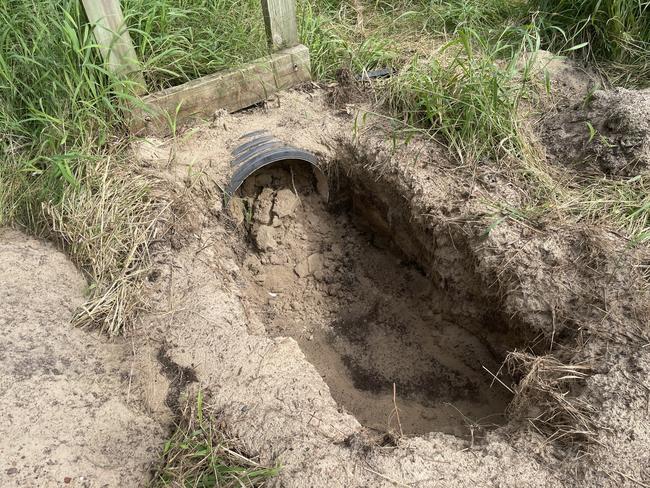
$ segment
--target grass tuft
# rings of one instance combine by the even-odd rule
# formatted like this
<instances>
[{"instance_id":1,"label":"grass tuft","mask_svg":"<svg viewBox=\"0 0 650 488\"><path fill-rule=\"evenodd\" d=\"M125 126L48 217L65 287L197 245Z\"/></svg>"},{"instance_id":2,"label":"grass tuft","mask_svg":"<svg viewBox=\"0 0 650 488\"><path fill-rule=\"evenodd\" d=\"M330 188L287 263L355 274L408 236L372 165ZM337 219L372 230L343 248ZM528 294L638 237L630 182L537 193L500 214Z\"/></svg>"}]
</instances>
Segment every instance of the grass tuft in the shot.
<instances>
[{"instance_id":1,"label":"grass tuft","mask_svg":"<svg viewBox=\"0 0 650 488\"><path fill-rule=\"evenodd\" d=\"M139 289L149 263L149 243L153 239L156 225L167 206L161 202L150 199L152 178L132 174L124 162L117 161L115 157L106 156L97 160L92 168L87 168L86 175L79 183L79 187L69 186L58 202L44 202L42 214L46 233L59 244L85 272L88 280L87 301L75 314L72 323L77 326L94 326L111 335L116 335L142 305Z\"/></svg>"},{"instance_id":2,"label":"grass tuft","mask_svg":"<svg viewBox=\"0 0 650 488\"><path fill-rule=\"evenodd\" d=\"M200 391L195 402L188 402L181 415L179 424L171 438L166 443L163 450L163 460L154 477L151 488L172 487L230 488L257 487L266 486L268 481L279 474L280 469L278 465L271 467L260 464L242 448L237 440L225 434L219 421L203 405L203 396Z\"/></svg>"},{"instance_id":3,"label":"grass tuft","mask_svg":"<svg viewBox=\"0 0 650 488\"><path fill-rule=\"evenodd\" d=\"M586 380L592 370L589 366L582 364L566 365L551 355L539 356L513 350L508 355L505 362L513 378L520 378L515 387L515 395L508 408L511 415L517 418L524 419L540 433L548 438L549 442L560 441L564 443L570 443L574 441L595 441L597 429L593 419L594 410L590 404L576 395L576 388Z\"/></svg>"}]
</instances>

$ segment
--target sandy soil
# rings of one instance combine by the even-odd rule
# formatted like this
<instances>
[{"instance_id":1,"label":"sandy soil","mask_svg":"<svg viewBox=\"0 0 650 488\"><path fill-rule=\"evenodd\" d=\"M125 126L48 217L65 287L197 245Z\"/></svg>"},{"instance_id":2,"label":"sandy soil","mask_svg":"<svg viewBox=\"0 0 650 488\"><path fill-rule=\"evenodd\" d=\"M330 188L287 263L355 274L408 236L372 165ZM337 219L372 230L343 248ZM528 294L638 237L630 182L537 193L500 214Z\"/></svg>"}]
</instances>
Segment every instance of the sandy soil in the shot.
<instances>
[{"instance_id":1,"label":"sandy soil","mask_svg":"<svg viewBox=\"0 0 650 488\"><path fill-rule=\"evenodd\" d=\"M563 222L548 222L539 230L496 215L489 203L496 198L516 205L522 195L514 184L486 168L471 178L457 170L441 150L421 140L395 148L382 131L370 126L355 133L354 109L331 109L325 92L290 92L262 107L234 115L216 114L214 120L172 140L144 140L136 151L146 171L166 180L176 197L179 219L169 231L169 242L156 249L156 271L149 290L155 310L142 321L167 337L167 352L177 364L191 369L232 432L264 460L282 462L279 486L631 486L648 481L648 393L644 375L649 371L647 283L641 275L644 251L627 249L625 241L610 233ZM220 196L230 174L230 153L244 133L269 129L276 137L317 154L332 177L331 189L347 198L339 208L325 208L313 188L303 182L296 168L291 186L282 170L263 172L243 186L240 202L223 209ZM512 348L571 364L587 365L585 380L559 380L559 387L574 405L585 405L597 443L588 441L569 414L549 420L550 400L538 391L521 391L517 402L504 409L509 397L498 391L483 367L493 370ZM393 384L404 430L418 435L398 436L392 393ZM502 381L516 390L522 373ZM480 421L484 415L506 416L501 422ZM155 345L155 334L142 341Z\"/></svg>"},{"instance_id":2,"label":"sandy soil","mask_svg":"<svg viewBox=\"0 0 650 488\"><path fill-rule=\"evenodd\" d=\"M354 224L348 211L330 212L320 196L314 190L313 174L305 164L257 171L255 178L257 184L243 191L243 198L251 200L253 208L251 236L254 243L242 270L242 278L248 282L243 300L246 309L256 313L271 336L294 338L309 361L323 377L337 403L347 409L364 425L378 430L423 434L435 430L464 436L468 434L467 418L487 425L504 422L506 406L512 397L500 383L492 384L490 374L483 366L496 373L502 363L498 356L512 341L503 334L504 325L491 323L501 319L481 303L459 303L433 285L414 263L390 251L390 243ZM396 404L393 400L393 383L399 400L399 423L395 413ZM270 230L273 241L268 243Z\"/></svg>"},{"instance_id":3,"label":"sandy soil","mask_svg":"<svg viewBox=\"0 0 650 488\"><path fill-rule=\"evenodd\" d=\"M157 458L166 430L142 410L132 376L133 358L130 345L123 342L109 342L100 335L71 328L70 321L75 308L83 304L86 281L63 254L47 243L13 230L0 229L0 438L0 487L45 487L113 487L142 486L148 478L151 462Z\"/></svg>"}]
</instances>

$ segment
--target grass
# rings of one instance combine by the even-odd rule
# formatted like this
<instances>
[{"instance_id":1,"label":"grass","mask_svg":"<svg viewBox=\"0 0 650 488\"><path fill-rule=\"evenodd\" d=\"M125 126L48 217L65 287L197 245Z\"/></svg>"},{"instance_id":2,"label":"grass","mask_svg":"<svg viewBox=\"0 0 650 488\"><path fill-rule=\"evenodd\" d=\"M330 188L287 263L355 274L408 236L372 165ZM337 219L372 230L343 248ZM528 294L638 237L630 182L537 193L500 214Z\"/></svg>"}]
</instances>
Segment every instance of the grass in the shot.
<instances>
[{"instance_id":1,"label":"grass","mask_svg":"<svg viewBox=\"0 0 650 488\"><path fill-rule=\"evenodd\" d=\"M461 162L473 162L491 158L498 160L505 156L523 158L526 143L519 126L521 100L529 95L531 86L531 70L534 64L534 57L530 56L523 62L527 46L525 42L514 54L512 44L505 42L488 43L476 30L464 29L426 60L416 59L402 69L399 76L395 77L389 85L387 98L391 111L397 116L405 117L410 124L429 128L432 134L437 135L455 152ZM501 62L503 53L507 51L507 61Z\"/></svg>"},{"instance_id":2,"label":"grass","mask_svg":"<svg viewBox=\"0 0 650 488\"><path fill-rule=\"evenodd\" d=\"M90 28L77 0L64 0L60 2L5 2L0 5L0 21L5 27L0 35L0 156L3 163L0 167L1 195L0 225L12 223L58 241L85 272L89 280L89 311L77 320L80 325L99 324L107 332L118 333L131 309L137 305L136 277L146 251L147 235L156 216L147 197L149 183L132 175L123 156L125 132L121 113L126 104L133 100L131 82L118 79L105 69L98 55Z\"/></svg>"},{"instance_id":3,"label":"grass","mask_svg":"<svg viewBox=\"0 0 650 488\"><path fill-rule=\"evenodd\" d=\"M649 86L650 64L650 3L634 0L530 0L530 9L538 12L537 21L550 49L561 50L567 46L580 47L576 53L593 62L596 66L600 66L602 73L610 78L614 83L642 87Z\"/></svg>"},{"instance_id":4,"label":"grass","mask_svg":"<svg viewBox=\"0 0 650 488\"><path fill-rule=\"evenodd\" d=\"M525 419L550 442L557 441L567 444L577 441L595 441L597 426L593 423L594 409L590 404L576 396L569 394L572 390L582 385L591 372L591 368L584 364L566 365L551 355L539 356L517 351L508 353L506 361L510 375L519 379L515 388L515 396L508 408L510 414L517 418Z\"/></svg>"},{"instance_id":5,"label":"grass","mask_svg":"<svg viewBox=\"0 0 650 488\"><path fill-rule=\"evenodd\" d=\"M260 4L259 0L185 0L178 2L163 0L122 0L122 6L134 43L137 47L138 58L142 61L149 88L155 90L181 83L258 58L268 53Z\"/></svg>"},{"instance_id":6,"label":"grass","mask_svg":"<svg viewBox=\"0 0 650 488\"><path fill-rule=\"evenodd\" d=\"M280 466L263 466L243 449L237 440L224 434L225 429L203 404L203 396L200 391L195 402L188 402L182 414L178 426L169 440L165 443L162 461L155 474L151 487L156 488L169 487L224 488L263 487L280 472Z\"/></svg>"},{"instance_id":7,"label":"grass","mask_svg":"<svg viewBox=\"0 0 650 488\"><path fill-rule=\"evenodd\" d=\"M641 175L627 179L590 178L582 184L577 197L567 202L567 209L579 218L583 218L593 223L614 226L619 228L619 232L630 239L630 244L634 246L650 240L650 187L647 176Z\"/></svg>"}]
</instances>

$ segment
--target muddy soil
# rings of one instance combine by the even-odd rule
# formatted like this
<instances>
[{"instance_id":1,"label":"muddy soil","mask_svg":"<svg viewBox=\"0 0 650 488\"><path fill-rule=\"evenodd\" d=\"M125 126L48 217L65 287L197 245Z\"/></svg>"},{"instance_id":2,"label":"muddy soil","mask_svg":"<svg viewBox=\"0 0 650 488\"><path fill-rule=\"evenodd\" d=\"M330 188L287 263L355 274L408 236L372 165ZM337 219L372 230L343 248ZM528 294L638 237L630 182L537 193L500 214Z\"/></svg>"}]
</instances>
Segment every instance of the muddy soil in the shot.
<instances>
[{"instance_id":1,"label":"muddy soil","mask_svg":"<svg viewBox=\"0 0 650 488\"><path fill-rule=\"evenodd\" d=\"M157 459L167 430L142 407L131 345L120 340L111 343L102 335L71 328L70 323L75 308L83 304L86 281L70 261L50 244L14 230L0 229L0 435L4 441L0 444L0 487L45 487L135 487L146 485L152 463Z\"/></svg>"}]
</instances>

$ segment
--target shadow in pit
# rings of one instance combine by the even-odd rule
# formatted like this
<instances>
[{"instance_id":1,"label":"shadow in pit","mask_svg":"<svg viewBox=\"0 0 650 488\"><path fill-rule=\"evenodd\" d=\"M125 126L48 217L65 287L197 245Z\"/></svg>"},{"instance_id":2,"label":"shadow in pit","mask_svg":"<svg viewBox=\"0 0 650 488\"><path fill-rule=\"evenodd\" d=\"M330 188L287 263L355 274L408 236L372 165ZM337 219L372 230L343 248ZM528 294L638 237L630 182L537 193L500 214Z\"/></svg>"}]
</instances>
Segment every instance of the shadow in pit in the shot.
<instances>
[{"instance_id":1,"label":"shadow in pit","mask_svg":"<svg viewBox=\"0 0 650 488\"><path fill-rule=\"evenodd\" d=\"M426 238L413 228L396 230L389 221L408 222L408 216L395 214L386 219L386 211L395 211L396 206L374 204L377 195L361 194L359 185L338 185L339 192L328 205L317 192L315 179L309 169L295 163L266 167L245 180L239 195L247 212L245 220L250 255L244 264L245 302L261 317L269 336L292 336L327 384L334 399L368 428L415 434L439 431L467 437L477 426L488 427L505 423L505 410L513 395L505 386L512 380L499 372L506 352L523 343L510 329L496 307L493 296L465 293L434 285L431 270L436 266L435 255L421 245ZM446 272L471 277L473 267L460 253L449 261L458 268ZM399 408L399 427L394 411Z\"/></svg>"}]
</instances>

